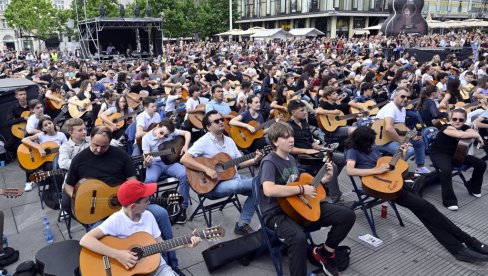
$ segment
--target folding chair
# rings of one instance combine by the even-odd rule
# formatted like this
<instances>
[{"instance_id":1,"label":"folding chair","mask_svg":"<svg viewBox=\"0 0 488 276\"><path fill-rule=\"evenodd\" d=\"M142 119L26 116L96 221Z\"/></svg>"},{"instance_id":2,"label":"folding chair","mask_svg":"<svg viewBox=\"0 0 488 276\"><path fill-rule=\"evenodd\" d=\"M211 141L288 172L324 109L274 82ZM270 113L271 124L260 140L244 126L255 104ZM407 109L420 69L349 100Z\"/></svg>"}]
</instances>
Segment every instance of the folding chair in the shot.
<instances>
[{"instance_id":1,"label":"folding chair","mask_svg":"<svg viewBox=\"0 0 488 276\"><path fill-rule=\"evenodd\" d=\"M221 212L227 204L232 204L236 207L239 212L241 212L242 208L238 198L237 194L232 194L231 196L220 198L212 197L205 194L197 194L199 203L192 214L188 220L192 221L196 215L203 215L204 218L208 227L212 227L212 211L217 209ZM208 200L217 201L210 204L206 204Z\"/></svg>"},{"instance_id":2,"label":"folding chair","mask_svg":"<svg viewBox=\"0 0 488 276\"><path fill-rule=\"evenodd\" d=\"M398 219L400 225L404 227L404 224L394 202L373 197L366 194L364 190L357 185L354 177L350 176L351 182L358 199L351 207L351 209L356 210L361 209L364 213L374 236L378 238L380 237L377 235L376 228L372 208L385 202L388 202L391 207L394 211Z\"/></svg>"},{"instance_id":3,"label":"folding chair","mask_svg":"<svg viewBox=\"0 0 488 276\"><path fill-rule=\"evenodd\" d=\"M284 244L280 242L276 232L272 229L266 226L263 219L263 215L259 205L259 202L262 196L261 189L261 185L259 177L253 178L252 189L253 201L255 208L257 217L258 217L261 227L257 230L262 232L263 236L266 240L266 244L270 253L274 267L278 276L283 276L283 270L281 258L281 252L284 246ZM321 227L309 227L304 229L305 234L308 242L311 246L316 246L312 238L310 233L317 231L321 229ZM318 273L322 269L318 269L313 271L314 274Z\"/></svg>"}]
</instances>

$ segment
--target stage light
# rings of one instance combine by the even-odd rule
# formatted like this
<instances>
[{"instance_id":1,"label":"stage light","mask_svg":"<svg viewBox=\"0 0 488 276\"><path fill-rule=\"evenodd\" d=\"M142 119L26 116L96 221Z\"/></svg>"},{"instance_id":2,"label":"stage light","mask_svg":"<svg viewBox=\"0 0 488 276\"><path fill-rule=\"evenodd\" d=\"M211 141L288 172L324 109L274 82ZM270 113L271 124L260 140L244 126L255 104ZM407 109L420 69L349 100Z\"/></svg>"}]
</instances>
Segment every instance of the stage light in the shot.
<instances>
[{"instance_id":1,"label":"stage light","mask_svg":"<svg viewBox=\"0 0 488 276\"><path fill-rule=\"evenodd\" d=\"M134 7L134 11L133 13L134 17L138 17L140 16L140 12L139 7L137 4L137 2Z\"/></svg>"},{"instance_id":2,"label":"stage light","mask_svg":"<svg viewBox=\"0 0 488 276\"><path fill-rule=\"evenodd\" d=\"M103 4L100 4L99 7L99 15L100 17L104 17L106 16L105 9Z\"/></svg>"},{"instance_id":3,"label":"stage light","mask_svg":"<svg viewBox=\"0 0 488 276\"><path fill-rule=\"evenodd\" d=\"M120 4L119 5L119 11L120 17L125 17L125 9L124 5Z\"/></svg>"},{"instance_id":4,"label":"stage light","mask_svg":"<svg viewBox=\"0 0 488 276\"><path fill-rule=\"evenodd\" d=\"M151 8L150 6L146 6L146 16L148 17L152 17L152 13Z\"/></svg>"}]
</instances>

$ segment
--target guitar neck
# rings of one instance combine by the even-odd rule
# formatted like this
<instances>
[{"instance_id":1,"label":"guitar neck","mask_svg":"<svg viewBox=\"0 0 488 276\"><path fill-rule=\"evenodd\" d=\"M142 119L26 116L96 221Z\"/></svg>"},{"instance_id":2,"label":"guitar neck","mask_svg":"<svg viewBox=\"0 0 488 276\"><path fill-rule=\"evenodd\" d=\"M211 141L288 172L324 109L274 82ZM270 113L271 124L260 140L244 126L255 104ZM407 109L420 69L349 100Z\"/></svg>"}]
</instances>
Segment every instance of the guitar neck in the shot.
<instances>
[{"instance_id":1,"label":"guitar neck","mask_svg":"<svg viewBox=\"0 0 488 276\"><path fill-rule=\"evenodd\" d=\"M321 185L321 179L325 176L327 167L327 163L325 163L321 168L314 178L311 184L310 185L314 187L317 187L320 183Z\"/></svg>"},{"instance_id":2,"label":"guitar neck","mask_svg":"<svg viewBox=\"0 0 488 276\"><path fill-rule=\"evenodd\" d=\"M238 164L242 163L251 159L255 157L256 153L252 153L245 155L235 159L228 161L224 163L223 162L223 166L224 170L229 168L232 167L236 166Z\"/></svg>"},{"instance_id":3,"label":"guitar neck","mask_svg":"<svg viewBox=\"0 0 488 276\"><path fill-rule=\"evenodd\" d=\"M116 119L115 122L119 122L125 120L134 115L138 113L137 112L140 110L136 110L132 112L131 112Z\"/></svg>"},{"instance_id":4,"label":"guitar neck","mask_svg":"<svg viewBox=\"0 0 488 276\"><path fill-rule=\"evenodd\" d=\"M386 101L379 103L372 106L369 106L368 109L370 110L381 107L387 104L388 102L389 101Z\"/></svg>"},{"instance_id":5,"label":"guitar neck","mask_svg":"<svg viewBox=\"0 0 488 276\"><path fill-rule=\"evenodd\" d=\"M154 244L147 246L142 247L143 253L143 257L145 257L164 252L169 250L170 249L174 248L191 243L191 237L193 236L197 236L203 239L205 236L203 232L199 231L194 234L190 234L173 239Z\"/></svg>"},{"instance_id":6,"label":"guitar neck","mask_svg":"<svg viewBox=\"0 0 488 276\"><path fill-rule=\"evenodd\" d=\"M273 120L270 120L262 124L261 124L255 128L256 131L267 128L274 124L275 122L276 124L276 120L275 119L271 119Z\"/></svg>"},{"instance_id":7,"label":"guitar neck","mask_svg":"<svg viewBox=\"0 0 488 276\"><path fill-rule=\"evenodd\" d=\"M146 157L148 155L154 157L162 156L174 153L174 149L172 148L170 149L166 149L159 151L146 154L145 153Z\"/></svg>"}]
</instances>

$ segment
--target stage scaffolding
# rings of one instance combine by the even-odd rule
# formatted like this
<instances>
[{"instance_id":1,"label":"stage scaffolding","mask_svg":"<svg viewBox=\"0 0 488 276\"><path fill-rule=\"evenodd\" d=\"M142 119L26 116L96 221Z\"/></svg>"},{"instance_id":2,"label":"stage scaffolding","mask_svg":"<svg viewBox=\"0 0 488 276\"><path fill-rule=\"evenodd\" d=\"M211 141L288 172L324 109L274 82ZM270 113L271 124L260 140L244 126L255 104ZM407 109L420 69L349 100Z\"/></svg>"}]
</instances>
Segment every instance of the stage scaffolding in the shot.
<instances>
[{"instance_id":1,"label":"stage scaffolding","mask_svg":"<svg viewBox=\"0 0 488 276\"><path fill-rule=\"evenodd\" d=\"M155 54L159 54L159 47L162 47L162 18L144 17L130 17L126 18L120 17L98 17L79 21L78 22L78 26L80 38L81 51L83 58L100 60L104 54L100 44L100 32L111 29L125 29L133 31L136 33L136 46L135 54L141 56L152 56ZM139 33L140 30L146 30L148 33L148 52L141 52L141 43ZM95 51L90 51L90 46L94 46ZM156 52L154 49L154 45L156 42Z\"/></svg>"}]
</instances>

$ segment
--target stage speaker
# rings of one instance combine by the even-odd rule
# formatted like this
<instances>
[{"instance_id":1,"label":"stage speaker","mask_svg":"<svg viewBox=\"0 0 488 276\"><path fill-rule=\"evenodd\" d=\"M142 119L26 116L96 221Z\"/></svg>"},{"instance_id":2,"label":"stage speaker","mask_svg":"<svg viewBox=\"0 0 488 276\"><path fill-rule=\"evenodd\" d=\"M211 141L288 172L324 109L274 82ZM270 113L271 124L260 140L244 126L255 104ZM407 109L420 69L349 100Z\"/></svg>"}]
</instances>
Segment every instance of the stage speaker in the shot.
<instances>
[{"instance_id":1,"label":"stage speaker","mask_svg":"<svg viewBox=\"0 0 488 276\"><path fill-rule=\"evenodd\" d=\"M119 5L119 11L120 17L125 17L125 9L124 5L120 4Z\"/></svg>"},{"instance_id":2,"label":"stage speaker","mask_svg":"<svg viewBox=\"0 0 488 276\"><path fill-rule=\"evenodd\" d=\"M152 13L151 8L149 5L146 7L146 16L148 17L152 17Z\"/></svg>"},{"instance_id":3,"label":"stage speaker","mask_svg":"<svg viewBox=\"0 0 488 276\"><path fill-rule=\"evenodd\" d=\"M138 7L137 2L134 7L134 11L133 13L134 17L139 17L140 13L139 6Z\"/></svg>"},{"instance_id":4,"label":"stage speaker","mask_svg":"<svg viewBox=\"0 0 488 276\"><path fill-rule=\"evenodd\" d=\"M99 16L101 17L105 17L106 15L105 9L103 4L100 4L99 7Z\"/></svg>"}]
</instances>

